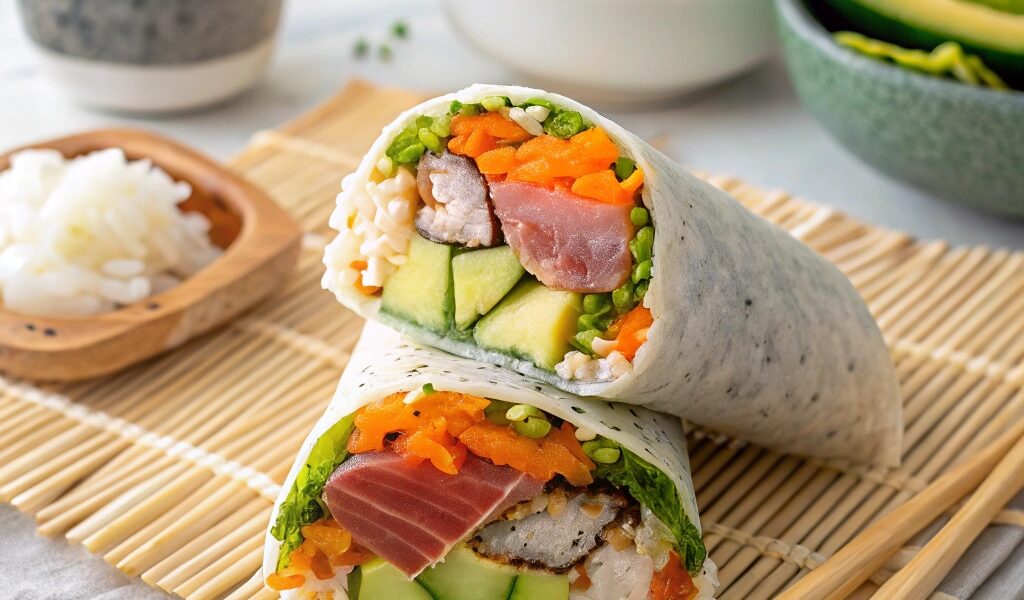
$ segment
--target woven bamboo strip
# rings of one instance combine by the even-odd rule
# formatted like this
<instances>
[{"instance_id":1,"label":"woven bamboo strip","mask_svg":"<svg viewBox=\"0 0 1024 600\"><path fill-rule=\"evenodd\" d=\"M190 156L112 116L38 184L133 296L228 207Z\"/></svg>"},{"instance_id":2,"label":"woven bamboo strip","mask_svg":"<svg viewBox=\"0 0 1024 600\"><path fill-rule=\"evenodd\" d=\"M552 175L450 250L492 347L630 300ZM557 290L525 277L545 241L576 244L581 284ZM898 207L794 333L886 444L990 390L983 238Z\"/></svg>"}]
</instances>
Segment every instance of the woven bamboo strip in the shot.
<instances>
[{"instance_id":1,"label":"woven bamboo strip","mask_svg":"<svg viewBox=\"0 0 1024 600\"><path fill-rule=\"evenodd\" d=\"M356 83L330 102L273 132L260 132L232 165L266 190L308 230L298 269L275 296L229 326L116 376L82 383L40 387L0 379L0 496L36 516L42 533L63 534L145 581L188 598L273 598L257 573L271 501L305 435L329 399L361 324L319 288L321 248L331 234L326 225L342 175L351 170L382 124L418 99L414 94ZM876 228L780 192L766 192L730 177L707 177L752 210L783 227L835 263L860 290L890 343L905 398L906 438L903 467L893 470L865 468L839 461L799 460L695 429L688 440L709 551L720 568L723 598L769 598L814 567L866 526L922 489L928 482L1024 416L1024 255L983 248L951 248L943 242L919 243L903 233ZM1023 517L1006 510L996 521L1017 522Z\"/></svg>"}]
</instances>

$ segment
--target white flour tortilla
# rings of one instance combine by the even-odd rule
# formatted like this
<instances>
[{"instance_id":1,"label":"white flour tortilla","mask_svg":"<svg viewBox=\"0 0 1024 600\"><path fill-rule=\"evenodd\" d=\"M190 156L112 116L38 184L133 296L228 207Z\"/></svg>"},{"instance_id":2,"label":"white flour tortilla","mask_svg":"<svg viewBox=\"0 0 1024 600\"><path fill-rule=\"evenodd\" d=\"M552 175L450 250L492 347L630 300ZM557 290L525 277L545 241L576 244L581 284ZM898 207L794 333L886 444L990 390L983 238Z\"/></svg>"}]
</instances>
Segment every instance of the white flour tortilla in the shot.
<instances>
[{"instance_id":1,"label":"white flour tortilla","mask_svg":"<svg viewBox=\"0 0 1024 600\"><path fill-rule=\"evenodd\" d=\"M532 405L573 424L613 440L668 475L675 484L686 516L700 532L700 525L683 431L678 419L642 408L574 396L506 369L452 355L405 340L396 332L382 325L371 322L366 326L330 404L303 444L283 487L271 515L270 527L276 522L280 506L285 500L316 441L332 426L365 405L397 392L417 390L429 382L437 391L454 391L516 403ZM275 572L281 543L271 535L268 527L263 566L264 576Z\"/></svg>"},{"instance_id":2,"label":"white flour tortilla","mask_svg":"<svg viewBox=\"0 0 1024 600\"><path fill-rule=\"evenodd\" d=\"M352 176L351 183L339 196L334 227L343 229L352 190L362 189L393 137L418 116L446 113L453 99L472 104L492 95L507 95L515 104L538 96L566 109L579 111L586 120L600 126L644 172L643 202L651 212L655 228L654 275L644 302L655 318L646 343L634 359L634 371L613 381L593 382L566 380L524 361L441 336L394 319L385 322L420 341L469 358L505 366L579 395L606 397L674 414L716 431L785 452L894 466L900 461L903 425L900 390L888 349L870 313L849 281L830 263L778 227L746 210L728 194L694 177L648 144L579 102L537 89L479 84L423 103L405 112L385 128ZM327 254L324 284L346 306L367 318L378 318L380 301L339 282L339 273L354 257L341 257L337 247Z\"/></svg>"}]
</instances>

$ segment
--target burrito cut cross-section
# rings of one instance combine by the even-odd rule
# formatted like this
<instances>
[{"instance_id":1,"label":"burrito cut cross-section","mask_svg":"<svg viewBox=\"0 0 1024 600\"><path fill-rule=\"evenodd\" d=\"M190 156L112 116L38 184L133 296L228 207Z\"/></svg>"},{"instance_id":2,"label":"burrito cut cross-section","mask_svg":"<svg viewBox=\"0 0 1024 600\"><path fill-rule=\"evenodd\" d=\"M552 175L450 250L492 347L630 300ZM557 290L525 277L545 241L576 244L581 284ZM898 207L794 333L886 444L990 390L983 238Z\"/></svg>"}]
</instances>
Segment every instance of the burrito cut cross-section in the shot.
<instances>
[{"instance_id":1,"label":"burrito cut cross-section","mask_svg":"<svg viewBox=\"0 0 1024 600\"><path fill-rule=\"evenodd\" d=\"M476 85L429 101L398 116L377 139L356 170L344 180L330 224L340 233L326 248L323 286L359 315L381 321L422 342L465 357L504 366L578 395L610 398L677 415L709 429L785 452L886 465L899 464L902 426L900 391L889 351L869 311L852 285L833 265L780 228L746 210L725 192L700 180L621 127L571 99L541 90L508 86Z\"/></svg>"},{"instance_id":2,"label":"burrito cut cross-section","mask_svg":"<svg viewBox=\"0 0 1024 600\"><path fill-rule=\"evenodd\" d=\"M434 599L453 600L689 600L714 597L717 573L704 548L680 420L639 407L571 396L516 373L403 341L395 331L374 323L368 325L327 411L307 438L272 513L263 568L266 584L288 598L374 600Z\"/></svg>"}]
</instances>

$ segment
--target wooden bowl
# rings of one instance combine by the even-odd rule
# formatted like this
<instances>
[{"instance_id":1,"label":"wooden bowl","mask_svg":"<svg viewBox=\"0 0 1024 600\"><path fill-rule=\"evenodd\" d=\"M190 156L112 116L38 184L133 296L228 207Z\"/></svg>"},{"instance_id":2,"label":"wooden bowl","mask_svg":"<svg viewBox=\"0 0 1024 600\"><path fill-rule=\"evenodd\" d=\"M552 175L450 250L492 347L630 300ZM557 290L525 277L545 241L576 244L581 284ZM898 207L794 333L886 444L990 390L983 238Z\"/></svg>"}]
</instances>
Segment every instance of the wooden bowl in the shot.
<instances>
[{"instance_id":1,"label":"wooden bowl","mask_svg":"<svg viewBox=\"0 0 1024 600\"><path fill-rule=\"evenodd\" d=\"M189 182L194 194L181 205L182 210L203 212L212 221L211 240L226 250L218 259L174 288L113 311L88 316L54 317L24 315L0 307L0 373L39 380L75 380L111 373L168 350L238 315L281 285L281 281L295 268L303 233L293 220L261 190L200 153L155 134L136 130L110 129L89 132L37 143L0 155L0 171L8 169L12 153L28 148L51 148L71 157L110 147L122 148L130 159L149 158L176 180Z\"/></svg>"}]
</instances>

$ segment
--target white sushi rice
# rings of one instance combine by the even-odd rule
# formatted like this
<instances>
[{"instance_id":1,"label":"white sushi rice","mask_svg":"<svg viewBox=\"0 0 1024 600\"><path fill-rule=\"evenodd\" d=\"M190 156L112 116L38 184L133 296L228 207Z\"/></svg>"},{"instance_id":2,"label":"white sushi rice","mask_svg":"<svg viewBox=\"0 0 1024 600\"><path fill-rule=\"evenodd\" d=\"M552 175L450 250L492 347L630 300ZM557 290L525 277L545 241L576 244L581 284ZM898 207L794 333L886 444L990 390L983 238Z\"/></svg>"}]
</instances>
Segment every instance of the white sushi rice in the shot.
<instances>
[{"instance_id":1,"label":"white sushi rice","mask_svg":"<svg viewBox=\"0 0 1024 600\"><path fill-rule=\"evenodd\" d=\"M69 160L54 150L26 150L13 155L10 168L0 174L0 292L5 309L36 315L87 315L111 310L169 289L214 260L222 251L209 240L210 222L200 213L182 213L176 206L192 194L189 184L176 181L148 160L128 161L121 149L106 149Z\"/></svg>"},{"instance_id":2,"label":"white sushi rice","mask_svg":"<svg viewBox=\"0 0 1024 600\"><path fill-rule=\"evenodd\" d=\"M415 231L413 223L419 198L415 173L409 168L404 166L398 168L393 176L382 176L381 182L369 181L359 187L351 175L342 180L342 191L337 198L337 205L330 218L330 225L341 233L325 248L324 264L328 267L323 279L323 287L334 290L352 286L359 280L363 286L382 287L392 273L406 261L411 237ZM360 268L352 264L358 261L366 262L365 267Z\"/></svg>"}]
</instances>

